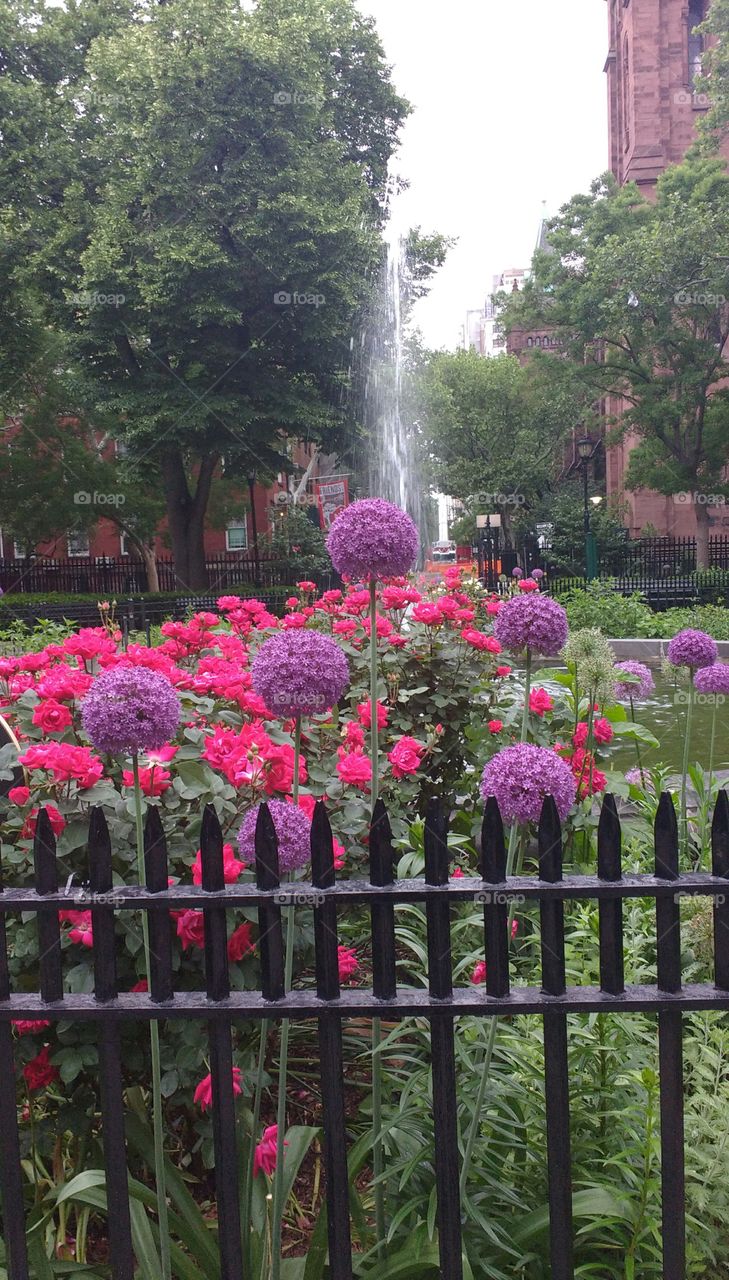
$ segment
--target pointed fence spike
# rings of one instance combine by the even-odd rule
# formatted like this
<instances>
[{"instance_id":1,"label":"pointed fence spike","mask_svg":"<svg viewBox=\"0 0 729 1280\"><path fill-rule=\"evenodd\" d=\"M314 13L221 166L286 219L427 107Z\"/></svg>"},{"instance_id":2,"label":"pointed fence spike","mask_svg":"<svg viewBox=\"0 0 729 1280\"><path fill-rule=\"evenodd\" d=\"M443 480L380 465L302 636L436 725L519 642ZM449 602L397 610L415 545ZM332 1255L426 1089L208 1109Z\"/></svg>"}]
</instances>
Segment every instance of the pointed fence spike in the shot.
<instances>
[{"instance_id":1,"label":"pointed fence spike","mask_svg":"<svg viewBox=\"0 0 729 1280\"><path fill-rule=\"evenodd\" d=\"M504 826L496 796L489 796L485 806L481 831L481 845L480 866L482 878L489 883L502 883L506 878L506 850Z\"/></svg>"}]
</instances>

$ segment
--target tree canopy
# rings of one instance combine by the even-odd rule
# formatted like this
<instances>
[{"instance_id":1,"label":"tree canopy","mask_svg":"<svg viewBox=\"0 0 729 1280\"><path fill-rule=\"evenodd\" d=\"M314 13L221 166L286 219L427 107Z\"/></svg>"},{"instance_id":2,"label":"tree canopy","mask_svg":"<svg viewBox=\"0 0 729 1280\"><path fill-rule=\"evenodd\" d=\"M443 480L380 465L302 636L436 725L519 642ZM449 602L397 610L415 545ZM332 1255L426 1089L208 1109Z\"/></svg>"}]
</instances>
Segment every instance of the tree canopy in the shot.
<instances>
[{"instance_id":1,"label":"tree canopy","mask_svg":"<svg viewBox=\"0 0 729 1280\"><path fill-rule=\"evenodd\" d=\"M2 14L2 186L3 262L8 307L0 325L0 347L6 358L0 389L6 412L25 411L34 392L34 357L61 344L54 375L62 379L68 410L126 442L129 466L156 478L164 499L178 577L189 585L204 585L203 525L212 484L224 456L226 473L282 469L286 435L336 445L347 428L346 385L352 335L366 310L383 251L380 233L387 164L408 105L395 93L374 26L350 0L263 0L244 10L236 0L70 0L64 9L47 8L42 0L10 0Z\"/></svg>"},{"instance_id":2,"label":"tree canopy","mask_svg":"<svg viewBox=\"0 0 729 1280\"><path fill-rule=\"evenodd\" d=\"M499 513L507 540L529 522L529 515L556 479L564 464L564 444L580 415L580 398L568 376L544 381L541 364L523 368L513 355L486 360L473 352L437 353L424 360L417 376L415 394L419 403L420 425L433 481L440 490L464 501L470 515Z\"/></svg>"},{"instance_id":3,"label":"tree canopy","mask_svg":"<svg viewBox=\"0 0 729 1280\"><path fill-rule=\"evenodd\" d=\"M729 176L722 161L712 157L672 167L659 179L655 201L646 200L632 183L620 189L609 175L593 184L590 194L574 197L549 226L550 253L536 253L533 273L522 294L505 299L503 327L550 327L558 338L560 354L550 358L557 364L567 359L594 401L605 406L613 440L627 436L634 442L625 483L630 490L646 486L667 495L683 492L729 497L725 473L729 458L729 386L721 384L729 375L726 347L729 336ZM707 564L709 527L706 501L696 503L699 563Z\"/></svg>"}]
</instances>

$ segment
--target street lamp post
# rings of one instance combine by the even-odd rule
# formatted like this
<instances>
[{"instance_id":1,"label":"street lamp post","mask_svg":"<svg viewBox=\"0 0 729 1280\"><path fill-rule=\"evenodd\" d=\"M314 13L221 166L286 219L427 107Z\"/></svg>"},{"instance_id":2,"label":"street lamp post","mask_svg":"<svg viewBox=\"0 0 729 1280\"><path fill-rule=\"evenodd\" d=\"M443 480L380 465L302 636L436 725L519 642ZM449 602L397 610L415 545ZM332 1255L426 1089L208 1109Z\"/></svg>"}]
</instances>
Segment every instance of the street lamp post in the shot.
<instances>
[{"instance_id":1,"label":"street lamp post","mask_svg":"<svg viewBox=\"0 0 729 1280\"><path fill-rule=\"evenodd\" d=\"M257 476L256 470L252 469L247 476L250 500L252 529L254 560L254 581L257 588L261 586L260 579L260 561L258 543L257 523L254 492Z\"/></svg>"},{"instance_id":2,"label":"street lamp post","mask_svg":"<svg viewBox=\"0 0 729 1280\"><path fill-rule=\"evenodd\" d=\"M588 581L595 579L598 573L596 541L591 526L589 492L589 465L598 447L589 436L584 436L577 440L577 450L583 473L584 521L585 556L585 576Z\"/></svg>"}]
</instances>

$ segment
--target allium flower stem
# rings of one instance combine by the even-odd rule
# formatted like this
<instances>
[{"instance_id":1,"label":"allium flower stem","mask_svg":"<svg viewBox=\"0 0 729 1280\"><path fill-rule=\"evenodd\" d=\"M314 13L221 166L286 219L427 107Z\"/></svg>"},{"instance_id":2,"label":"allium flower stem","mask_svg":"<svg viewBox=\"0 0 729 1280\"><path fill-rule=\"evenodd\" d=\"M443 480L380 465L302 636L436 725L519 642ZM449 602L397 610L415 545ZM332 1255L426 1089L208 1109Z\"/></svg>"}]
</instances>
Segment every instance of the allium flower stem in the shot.
<instances>
[{"instance_id":1,"label":"allium flower stem","mask_svg":"<svg viewBox=\"0 0 729 1280\"><path fill-rule=\"evenodd\" d=\"M152 1083L154 1158L158 1208L161 1270L162 1280L171 1280L171 1255L165 1167L164 1162L164 1142L159 1035L159 1027L156 1019L149 1022ZM135 810L138 878L141 886L146 883L142 802L142 795L140 783L138 752L133 752L132 756ZM147 912L142 912L142 927L145 962L145 976L151 986L151 960Z\"/></svg>"},{"instance_id":2,"label":"allium flower stem","mask_svg":"<svg viewBox=\"0 0 729 1280\"><path fill-rule=\"evenodd\" d=\"M489 1022L476 1099L465 1148L460 1179L460 1196L464 1197L476 1139L480 1132L481 1124L480 1118L490 1075L490 1070L498 1026L498 1019L494 1017ZM519 823L513 822L510 831L506 862L506 875L508 879L514 872L515 862L520 870L524 855L526 840L519 842ZM531 647L527 646L525 661L525 680L524 703L521 731L521 742L526 743L528 735L528 721L531 684ZM511 929L516 911L516 903L510 902L507 929L507 938L511 938Z\"/></svg>"},{"instance_id":3,"label":"allium flower stem","mask_svg":"<svg viewBox=\"0 0 729 1280\"><path fill-rule=\"evenodd\" d=\"M680 807L681 828L684 850L688 853L689 843L689 832L687 798L688 772L694 691L693 686L689 686L682 766L681 794Z\"/></svg>"},{"instance_id":4,"label":"allium flower stem","mask_svg":"<svg viewBox=\"0 0 729 1280\"><path fill-rule=\"evenodd\" d=\"M301 749L301 716L297 716L295 721L294 742L294 761L293 784L293 800L295 805L298 805L299 795L299 780Z\"/></svg>"},{"instance_id":5,"label":"allium flower stem","mask_svg":"<svg viewBox=\"0 0 729 1280\"><path fill-rule=\"evenodd\" d=\"M636 736L634 741L638 766L641 779L641 785L645 787L645 779L639 740ZM635 719L634 700L631 694L629 698L631 721L635 726L636 721Z\"/></svg>"},{"instance_id":6,"label":"allium flower stem","mask_svg":"<svg viewBox=\"0 0 729 1280\"><path fill-rule=\"evenodd\" d=\"M258 1063L253 1105L249 1155L245 1173L244 1196L244 1213L243 1224L245 1253L249 1255L249 1249L252 1225L253 1170L257 1136L259 1132L263 1083L265 1067L266 1050L271 1024L267 1018L261 1021Z\"/></svg>"},{"instance_id":7,"label":"allium flower stem","mask_svg":"<svg viewBox=\"0 0 729 1280\"><path fill-rule=\"evenodd\" d=\"M715 697L713 703L710 739L709 760L709 798L711 798L713 783L713 769L715 742L717 711L717 702Z\"/></svg>"},{"instance_id":8,"label":"allium flower stem","mask_svg":"<svg viewBox=\"0 0 729 1280\"><path fill-rule=\"evenodd\" d=\"M284 1171L287 1073L290 1021L286 1018L282 1020L277 1101L277 1144L273 1194L272 1251L271 1280L281 1280L281 1247L284 1206ZM291 905L284 909L283 916L286 936L285 953L284 992L289 992L292 983L295 910ZM297 723L298 735L300 739L300 719Z\"/></svg>"},{"instance_id":9,"label":"allium flower stem","mask_svg":"<svg viewBox=\"0 0 729 1280\"><path fill-rule=\"evenodd\" d=\"M384 1169L384 1155L382 1143L382 1101L381 1020L373 1017L372 1030L372 1079L373 1101L372 1137L376 1239L378 1256L383 1256L385 1248L386 1228L384 1186L381 1180ZM377 696L378 668L377 621L377 586L374 576L370 582L370 736L372 776L371 785L371 795L373 810L378 798L379 786L378 700Z\"/></svg>"},{"instance_id":10,"label":"allium flower stem","mask_svg":"<svg viewBox=\"0 0 729 1280\"><path fill-rule=\"evenodd\" d=\"M376 582L373 578L370 583L370 702L371 718L370 737L372 770L371 791L371 799L373 810L378 798L379 764L377 694L378 672L377 619L377 599Z\"/></svg>"}]
</instances>

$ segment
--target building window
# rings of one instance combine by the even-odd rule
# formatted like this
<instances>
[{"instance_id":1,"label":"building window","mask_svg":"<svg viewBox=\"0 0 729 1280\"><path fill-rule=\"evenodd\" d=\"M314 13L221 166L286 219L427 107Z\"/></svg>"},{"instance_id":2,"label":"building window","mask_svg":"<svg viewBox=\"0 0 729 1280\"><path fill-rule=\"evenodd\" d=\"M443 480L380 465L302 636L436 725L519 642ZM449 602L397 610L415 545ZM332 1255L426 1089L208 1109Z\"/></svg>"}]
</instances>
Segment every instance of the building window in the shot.
<instances>
[{"instance_id":1,"label":"building window","mask_svg":"<svg viewBox=\"0 0 729 1280\"><path fill-rule=\"evenodd\" d=\"M702 75L702 63L704 48L704 36L694 31L705 19L705 5L703 0L690 0L688 18L688 72L689 84L693 88Z\"/></svg>"},{"instance_id":2,"label":"building window","mask_svg":"<svg viewBox=\"0 0 729 1280\"><path fill-rule=\"evenodd\" d=\"M67 535L67 551L69 557L88 557L90 554L90 545L89 536L86 531L70 531Z\"/></svg>"},{"instance_id":3,"label":"building window","mask_svg":"<svg viewBox=\"0 0 729 1280\"><path fill-rule=\"evenodd\" d=\"M533 339L530 335L527 339L527 346L532 348L533 344Z\"/></svg>"},{"instance_id":4,"label":"building window","mask_svg":"<svg viewBox=\"0 0 729 1280\"><path fill-rule=\"evenodd\" d=\"M120 556L129 556L129 547L128 536L126 532L120 530Z\"/></svg>"},{"instance_id":5,"label":"building window","mask_svg":"<svg viewBox=\"0 0 729 1280\"><path fill-rule=\"evenodd\" d=\"M13 541L13 555L15 559L26 559L26 551L24 545L15 540Z\"/></svg>"},{"instance_id":6,"label":"building window","mask_svg":"<svg viewBox=\"0 0 729 1280\"><path fill-rule=\"evenodd\" d=\"M226 530L226 551L239 551L248 549L248 535L247 522L245 519L229 521Z\"/></svg>"}]
</instances>

